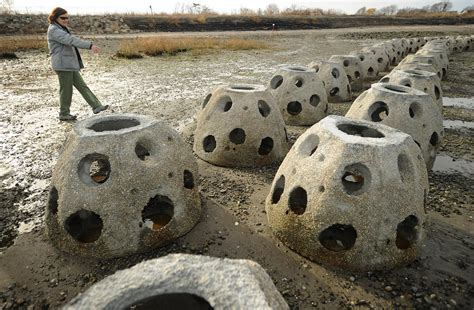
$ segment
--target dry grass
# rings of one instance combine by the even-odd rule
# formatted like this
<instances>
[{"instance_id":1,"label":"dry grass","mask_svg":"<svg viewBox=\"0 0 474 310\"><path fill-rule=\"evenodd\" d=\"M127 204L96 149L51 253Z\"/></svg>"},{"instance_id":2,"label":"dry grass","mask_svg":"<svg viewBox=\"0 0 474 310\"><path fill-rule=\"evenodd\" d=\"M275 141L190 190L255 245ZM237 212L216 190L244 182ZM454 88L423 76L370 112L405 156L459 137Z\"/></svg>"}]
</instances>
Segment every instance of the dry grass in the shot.
<instances>
[{"instance_id":1,"label":"dry grass","mask_svg":"<svg viewBox=\"0 0 474 310\"><path fill-rule=\"evenodd\" d=\"M0 37L0 53L14 53L18 51L24 50L39 49L47 49L47 43L45 37Z\"/></svg>"},{"instance_id":2,"label":"dry grass","mask_svg":"<svg viewBox=\"0 0 474 310\"><path fill-rule=\"evenodd\" d=\"M16 53L20 51L36 49L47 49L47 45L46 41L44 37L0 37L0 59L18 59Z\"/></svg>"},{"instance_id":3,"label":"dry grass","mask_svg":"<svg viewBox=\"0 0 474 310\"><path fill-rule=\"evenodd\" d=\"M227 39L205 38L193 38L189 37L181 38L156 37L154 38L139 38L132 40L126 40L122 42L115 56L127 58L140 58L144 55L152 56L175 55L181 52L192 51L194 55L199 54L203 54L207 51L218 49L231 50L240 50L261 49L268 48L267 43L260 41L237 38Z\"/></svg>"}]
</instances>

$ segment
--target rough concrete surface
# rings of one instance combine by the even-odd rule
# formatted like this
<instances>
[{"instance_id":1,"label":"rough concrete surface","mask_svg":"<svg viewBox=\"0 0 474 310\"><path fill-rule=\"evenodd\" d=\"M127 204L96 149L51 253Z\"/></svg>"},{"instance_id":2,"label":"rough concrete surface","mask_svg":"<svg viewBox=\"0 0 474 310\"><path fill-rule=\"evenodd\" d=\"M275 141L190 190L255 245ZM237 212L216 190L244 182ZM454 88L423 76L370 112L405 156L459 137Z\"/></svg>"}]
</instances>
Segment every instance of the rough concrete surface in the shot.
<instances>
[{"instance_id":1,"label":"rough concrete surface","mask_svg":"<svg viewBox=\"0 0 474 310\"><path fill-rule=\"evenodd\" d=\"M195 133L194 151L201 159L219 166L239 167L268 165L285 157L288 150L288 140L285 125L281 114L273 96L263 85L245 84L233 84L218 87L205 97L201 109L197 117L197 125Z\"/></svg>"},{"instance_id":2,"label":"rough concrete surface","mask_svg":"<svg viewBox=\"0 0 474 310\"><path fill-rule=\"evenodd\" d=\"M419 149L410 136L393 128L375 123L334 116L329 116L308 129L295 143L278 170L266 201L266 209L269 223L278 238L288 246L304 256L324 264L355 270L370 270L391 268L412 261L418 257L423 243L425 218L424 203L428 190L428 181L425 165Z\"/></svg>"},{"instance_id":3,"label":"rough concrete surface","mask_svg":"<svg viewBox=\"0 0 474 310\"><path fill-rule=\"evenodd\" d=\"M268 88L274 96L280 109L282 115L287 125L308 126L315 124L326 116L329 108L325 86L323 81L316 72L316 69L296 65L292 65L278 69L271 79Z\"/></svg>"},{"instance_id":4,"label":"rough concrete surface","mask_svg":"<svg viewBox=\"0 0 474 310\"><path fill-rule=\"evenodd\" d=\"M315 69L320 79L324 82L324 86L326 90L328 101L332 103L350 101L352 98L352 93L348 79L345 71L342 65L336 62L324 61L314 61L309 64L308 67Z\"/></svg>"},{"instance_id":5,"label":"rough concrete surface","mask_svg":"<svg viewBox=\"0 0 474 310\"><path fill-rule=\"evenodd\" d=\"M47 232L53 243L60 249L74 254L104 258L127 255L152 249L178 238L190 230L200 218L201 208L197 181L199 178L197 164L189 147L175 130L150 116L131 114L105 114L83 120L77 124L68 136L54 169L46 214L46 224Z\"/></svg>"},{"instance_id":6,"label":"rough concrete surface","mask_svg":"<svg viewBox=\"0 0 474 310\"><path fill-rule=\"evenodd\" d=\"M374 83L371 88L359 96L354 102L346 115L348 117L378 122L400 130L412 136L415 142L420 148L428 170L432 168L439 148L442 143L443 133L443 119L440 111L437 105L428 94L413 88L389 83Z\"/></svg>"},{"instance_id":7,"label":"rough concrete surface","mask_svg":"<svg viewBox=\"0 0 474 310\"><path fill-rule=\"evenodd\" d=\"M148 305L156 307L167 305L177 309L201 309L199 303L187 305L191 295L202 298L213 309L289 309L288 305L276 288L271 279L260 265L250 260L217 258L185 254L172 254L167 256L143 262L131 268L117 272L94 285L85 292L72 300L64 309L115 309L132 307L143 303L148 299L162 295L171 294L182 294L179 300L156 300L155 304Z\"/></svg>"}]
</instances>

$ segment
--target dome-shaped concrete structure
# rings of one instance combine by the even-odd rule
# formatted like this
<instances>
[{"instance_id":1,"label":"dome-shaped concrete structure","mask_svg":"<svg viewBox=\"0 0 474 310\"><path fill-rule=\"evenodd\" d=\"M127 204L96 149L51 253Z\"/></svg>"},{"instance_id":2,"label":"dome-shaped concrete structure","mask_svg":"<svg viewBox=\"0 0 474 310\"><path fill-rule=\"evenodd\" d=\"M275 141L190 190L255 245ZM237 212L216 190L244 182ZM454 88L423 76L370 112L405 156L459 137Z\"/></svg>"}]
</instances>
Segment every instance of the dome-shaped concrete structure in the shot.
<instances>
[{"instance_id":1,"label":"dome-shaped concrete structure","mask_svg":"<svg viewBox=\"0 0 474 310\"><path fill-rule=\"evenodd\" d=\"M363 84L362 66L361 66L359 58L355 56L351 55L332 55L328 60L332 62L336 62L343 66L351 86L351 91L359 91L363 90L364 85Z\"/></svg>"},{"instance_id":2,"label":"dome-shaped concrete structure","mask_svg":"<svg viewBox=\"0 0 474 310\"><path fill-rule=\"evenodd\" d=\"M300 66L293 65L281 68L272 76L269 86L270 91L274 96L280 109L280 111L286 124L301 126L312 125L325 117L328 113L328 101L325 86L323 82L314 69Z\"/></svg>"},{"instance_id":3,"label":"dome-shaped concrete structure","mask_svg":"<svg viewBox=\"0 0 474 310\"><path fill-rule=\"evenodd\" d=\"M443 67L439 62L434 56L415 54L413 55L409 55L402 60L399 65L409 63L418 63L431 65L435 68L438 73L439 71L438 77L443 80L443 75L445 70L443 70Z\"/></svg>"},{"instance_id":4,"label":"dome-shaped concrete structure","mask_svg":"<svg viewBox=\"0 0 474 310\"><path fill-rule=\"evenodd\" d=\"M360 50L362 51L353 51L349 54L352 55L356 56L359 58L362 69L362 75L363 79L368 80L372 80L377 78L378 72L378 64L373 53L369 51L364 51Z\"/></svg>"},{"instance_id":5,"label":"dome-shaped concrete structure","mask_svg":"<svg viewBox=\"0 0 474 310\"><path fill-rule=\"evenodd\" d=\"M155 248L183 235L191 229L199 219L201 212L199 193L197 181L199 180L197 163L188 147L175 130L149 116L129 114L114 114L89 118L78 123L69 135L53 172L52 183L46 214L46 230L54 245L60 249L74 254L104 258L126 255Z\"/></svg>"},{"instance_id":6,"label":"dome-shaped concrete structure","mask_svg":"<svg viewBox=\"0 0 474 310\"><path fill-rule=\"evenodd\" d=\"M414 88L429 94L432 98L437 104L440 111L442 111L443 101L442 96L442 92L440 80L436 74L431 72L418 70L400 70L394 69L387 75L382 78L379 82L387 83L396 84Z\"/></svg>"},{"instance_id":7,"label":"dome-shaped concrete structure","mask_svg":"<svg viewBox=\"0 0 474 310\"><path fill-rule=\"evenodd\" d=\"M119 271L95 284L86 291L69 302L63 309L68 310L81 309L267 309L289 309L288 305L278 291L270 277L260 265L250 260L218 258L203 256L183 254L171 254L164 257L150 260L140 263L128 269Z\"/></svg>"},{"instance_id":8,"label":"dome-shaped concrete structure","mask_svg":"<svg viewBox=\"0 0 474 310\"><path fill-rule=\"evenodd\" d=\"M326 61L313 61L307 66L314 69L320 78L324 83L327 95L328 102L335 103L348 101L352 100L352 93L348 78L344 69L340 64L336 62Z\"/></svg>"},{"instance_id":9,"label":"dome-shaped concrete structure","mask_svg":"<svg viewBox=\"0 0 474 310\"><path fill-rule=\"evenodd\" d=\"M427 170L431 170L438 150L442 143L443 131L443 118L440 110L436 103L428 94L413 88L397 85L385 83L374 83L371 88L363 93L354 101L346 115L348 117L376 122L379 122L402 131L412 136L416 144L418 144L422 152L426 165Z\"/></svg>"},{"instance_id":10,"label":"dome-shaped concrete structure","mask_svg":"<svg viewBox=\"0 0 474 310\"><path fill-rule=\"evenodd\" d=\"M275 100L274 96L262 85L242 84L240 85L225 85L217 87L212 93L207 95L197 118L197 125L194 136L194 152L202 159L215 165L231 167L242 166L258 166L270 164L284 158L289 148L284 121Z\"/></svg>"},{"instance_id":11,"label":"dome-shaped concrete structure","mask_svg":"<svg viewBox=\"0 0 474 310\"><path fill-rule=\"evenodd\" d=\"M372 52L377 62L378 70L378 72L387 72L390 66L390 60L388 55L384 47L380 45L374 45L374 46L361 49L361 51L368 52Z\"/></svg>"},{"instance_id":12,"label":"dome-shaped concrete structure","mask_svg":"<svg viewBox=\"0 0 474 310\"><path fill-rule=\"evenodd\" d=\"M356 270L385 269L413 261L419 254L423 242L425 216L424 205L428 190L427 172L419 149L410 136L395 129L379 124L336 116L328 116L299 137L278 170L266 201L266 210L269 223L276 236L286 245L302 255L323 264Z\"/></svg>"}]
</instances>

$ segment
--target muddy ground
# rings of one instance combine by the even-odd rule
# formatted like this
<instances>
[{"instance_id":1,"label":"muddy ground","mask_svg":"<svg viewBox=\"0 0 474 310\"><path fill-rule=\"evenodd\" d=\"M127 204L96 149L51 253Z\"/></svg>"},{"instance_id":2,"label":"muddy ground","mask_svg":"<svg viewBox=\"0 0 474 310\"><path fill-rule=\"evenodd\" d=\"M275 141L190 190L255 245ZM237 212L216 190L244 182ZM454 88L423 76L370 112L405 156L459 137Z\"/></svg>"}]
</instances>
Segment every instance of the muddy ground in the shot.
<instances>
[{"instance_id":1,"label":"muddy ground","mask_svg":"<svg viewBox=\"0 0 474 310\"><path fill-rule=\"evenodd\" d=\"M86 259L60 252L50 245L44 233L43 218L52 170L62 145L73 124L58 121L58 84L56 76L50 69L47 52L18 52L19 60L1 60L0 117L1 157L14 171L11 177L3 180L0 195L0 309L21 308L57 308L104 277L142 261L172 253L188 253L255 260L265 268L291 308L384 308L403 307L424 309L447 308L472 309L474 305L474 210L473 133L474 105L444 107L445 119L465 121L464 125L447 129L440 156L444 161L437 164L430 174L430 190L427 203L428 215L427 236L421 257L411 264L394 270L356 273L327 268L314 263L291 251L273 236L267 223L264 202L279 164L261 168L232 169L216 167L198 159L203 212L201 220L190 233L169 245L145 254L106 260ZM273 35L267 32L217 33L207 34L214 36L240 36L267 41L272 48L266 50L213 52L209 54L184 53L177 56L126 60L112 57L120 40L116 37L96 37L95 42L104 49L100 56L82 52L86 67L82 73L85 80L100 99L113 107L108 113L128 112L151 115L176 128L191 145L195 116L205 95L216 85L223 83L268 83L273 73L280 65L305 64L317 59L325 59L334 54L342 54L403 34L429 35L433 32L449 34L474 34L474 26L389 27L279 32ZM454 98L474 98L474 51L452 55L448 79L442 83L444 96ZM76 91L71 110L82 120L93 114ZM329 105L331 113L342 115L348 110L350 103ZM294 141L306 128L289 127L290 141Z\"/></svg>"}]
</instances>

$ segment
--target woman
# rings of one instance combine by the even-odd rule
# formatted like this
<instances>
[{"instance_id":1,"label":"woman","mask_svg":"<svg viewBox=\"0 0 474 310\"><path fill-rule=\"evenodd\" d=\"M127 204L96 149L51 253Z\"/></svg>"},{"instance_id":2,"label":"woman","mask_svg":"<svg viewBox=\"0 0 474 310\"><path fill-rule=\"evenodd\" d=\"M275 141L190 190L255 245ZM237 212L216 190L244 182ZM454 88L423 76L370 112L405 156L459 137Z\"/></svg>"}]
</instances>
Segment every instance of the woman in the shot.
<instances>
[{"instance_id":1,"label":"woman","mask_svg":"<svg viewBox=\"0 0 474 310\"><path fill-rule=\"evenodd\" d=\"M60 89L60 106L59 119L62 121L71 121L76 119L76 116L70 114L70 108L73 90L73 86L80 92L83 97L92 108L94 115L107 109L109 105L102 105L85 83L79 72L84 67L78 48L89 49L96 53L100 52L99 48L89 41L82 40L70 34L68 27L69 17L67 12L64 8L56 7L51 13L48 18L49 26L47 33L48 46L50 53L53 70L57 73L59 79Z\"/></svg>"}]
</instances>

